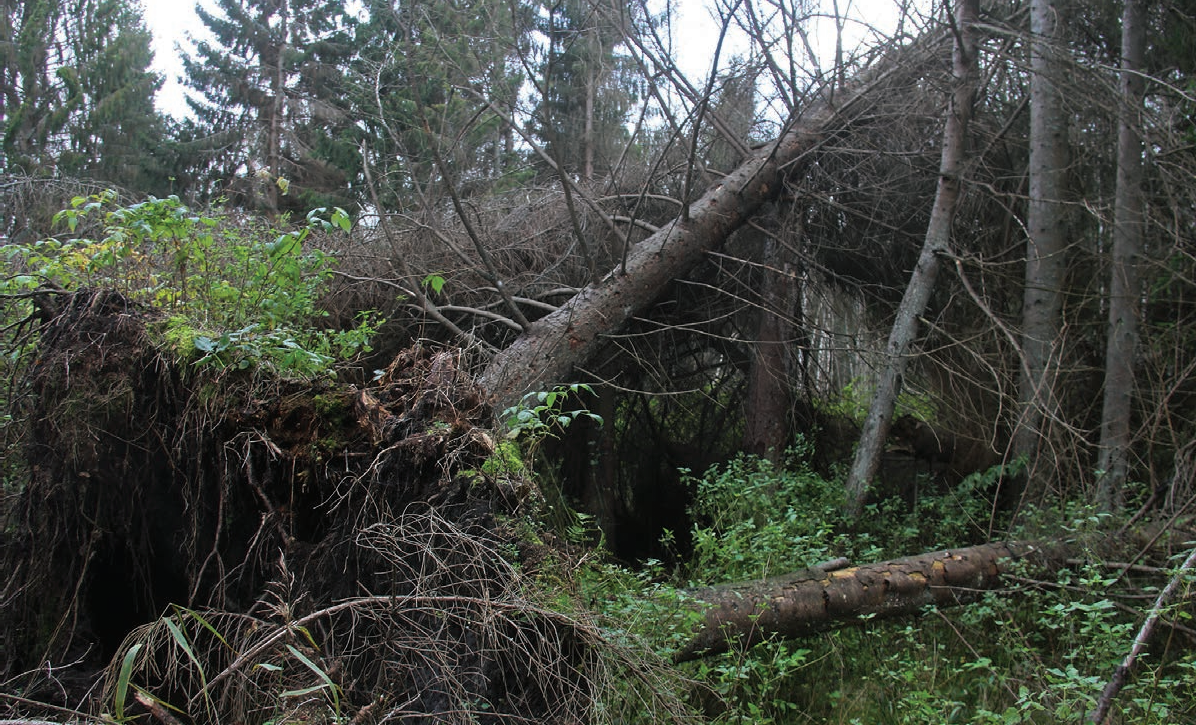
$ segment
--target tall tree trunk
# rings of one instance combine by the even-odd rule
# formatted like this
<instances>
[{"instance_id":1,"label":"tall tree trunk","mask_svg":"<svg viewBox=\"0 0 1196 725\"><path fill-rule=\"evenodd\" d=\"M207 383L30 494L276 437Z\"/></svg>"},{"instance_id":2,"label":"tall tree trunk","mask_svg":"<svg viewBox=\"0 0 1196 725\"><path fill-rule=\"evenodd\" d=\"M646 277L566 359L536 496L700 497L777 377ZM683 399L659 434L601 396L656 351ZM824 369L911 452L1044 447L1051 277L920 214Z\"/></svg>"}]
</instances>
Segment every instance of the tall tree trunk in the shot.
<instances>
[{"instance_id":1,"label":"tall tree trunk","mask_svg":"<svg viewBox=\"0 0 1196 725\"><path fill-rule=\"evenodd\" d=\"M792 400L789 376L789 349L793 335L791 322L798 288L782 245L770 235L752 230L763 237L763 279L761 283L762 306L759 310L756 339L752 347L752 358L745 404L745 428L742 446L744 450L775 462L780 459L789 441L789 422L792 411Z\"/></svg>"},{"instance_id":2,"label":"tall tree trunk","mask_svg":"<svg viewBox=\"0 0 1196 725\"><path fill-rule=\"evenodd\" d=\"M574 367L587 361L604 343L604 336L620 329L626 320L651 304L674 279L699 263L706 252L718 246L762 205L778 196L786 175L798 173L829 134L847 127L857 118L866 117L867 99L891 89L893 79L920 59L906 57L906 68L896 63L868 76L854 91L839 96L836 109L823 104L806 110L779 140L757 151L733 172L689 206L687 220L676 219L630 249L624 265L582 289L556 311L530 325L512 344L496 355L478 379L499 409L517 403L528 390L542 389L575 379ZM929 44L912 50L916 53L931 49Z\"/></svg>"},{"instance_id":3,"label":"tall tree trunk","mask_svg":"<svg viewBox=\"0 0 1196 725\"><path fill-rule=\"evenodd\" d=\"M591 437L586 446L592 446L586 459L594 462L585 467L585 472L581 477L584 487L581 493L581 509L595 516L595 522L602 532L606 549L613 552L619 552L620 543L617 523L627 515L619 487L616 439L617 392L607 386L595 386L597 400L593 409L604 423L591 429Z\"/></svg>"},{"instance_id":4,"label":"tall tree trunk","mask_svg":"<svg viewBox=\"0 0 1196 725\"><path fill-rule=\"evenodd\" d=\"M582 178L588 182L594 178L594 151L595 141L594 136L595 88L597 84L597 75L587 62L584 114L583 151L583 167Z\"/></svg>"},{"instance_id":5,"label":"tall tree trunk","mask_svg":"<svg viewBox=\"0 0 1196 725\"><path fill-rule=\"evenodd\" d=\"M922 250L899 307L885 351L885 365L880 374L847 482L848 508L851 515L858 516L866 501L870 484L876 474L913 342L918 333L917 320L928 304L940 266L940 255L948 252L953 218L957 207L966 150L966 134L973 107L977 70L975 25L978 15L978 0L957 0L955 26L958 30L954 55L955 86L944 131L938 186Z\"/></svg>"},{"instance_id":6,"label":"tall tree trunk","mask_svg":"<svg viewBox=\"0 0 1196 725\"><path fill-rule=\"evenodd\" d=\"M1028 232L1024 283L1022 352L1024 357L1019 384L1019 416L1013 438L1014 455L1027 457L1030 461L1026 482L1027 490L1032 493L1041 486L1041 477L1034 475L1034 459L1039 443L1044 415L1052 409L1052 360L1056 354L1056 339L1060 328L1066 245L1063 204L1068 150L1067 128L1059 85L1062 76L1057 47L1060 35L1058 11L1061 3L1054 0L1032 0L1031 5L1031 46L1029 196L1026 225Z\"/></svg>"},{"instance_id":7,"label":"tall tree trunk","mask_svg":"<svg viewBox=\"0 0 1196 725\"><path fill-rule=\"evenodd\" d=\"M268 80L269 94L259 112L265 144L263 161L266 178L253 180L262 190L262 206L271 213L279 212L277 183L282 172L281 161L281 142L283 119L283 96L285 88L284 68L288 27L287 9L284 2L279 8L277 37L271 37L266 40L268 44L260 50L262 74ZM272 18L269 9L262 11L261 21L267 28Z\"/></svg>"},{"instance_id":8,"label":"tall tree trunk","mask_svg":"<svg viewBox=\"0 0 1196 725\"><path fill-rule=\"evenodd\" d=\"M1140 70L1143 64L1145 39L1142 0L1125 0L1123 11L1117 180L1115 191L1111 281L1109 295L1109 319L1105 383L1098 468L1102 473L1098 483L1098 503L1104 510L1113 511L1121 507L1127 471L1127 455L1131 440L1131 405L1134 382L1133 365L1137 345L1140 289L1138 263L1143 238L1142 143L1139 132L1139 114L1143 104L1145 85Z\"/></svg>"}]
</instances>

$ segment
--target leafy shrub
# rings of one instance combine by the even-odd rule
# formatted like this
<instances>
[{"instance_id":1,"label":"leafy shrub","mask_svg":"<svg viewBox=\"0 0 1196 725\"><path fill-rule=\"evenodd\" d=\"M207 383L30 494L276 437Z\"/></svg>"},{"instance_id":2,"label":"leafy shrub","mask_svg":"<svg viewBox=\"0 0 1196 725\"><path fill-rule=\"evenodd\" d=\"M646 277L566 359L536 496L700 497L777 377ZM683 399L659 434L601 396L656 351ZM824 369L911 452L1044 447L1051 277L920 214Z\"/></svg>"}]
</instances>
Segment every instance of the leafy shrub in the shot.
<instances>
[{"instance_id":1,"label":"leafy shrub","mask_svg":"<svg viewBox=\"0 0 1196 725\"><path fill-rule=\"evenodd\" d=\"M584 394L593 395L593 389L584 383L558 386L552 390L527 393L519 403L504 410L500 416L503 424L507 429L507 438L514 439L523 436L537 443L548 437L555 437L563 433L576 418L589 418L600 425L604 422L600 416L584 408L568 409L564 405L572 398Z\"/></svg>"},{"instance_id":2,"label":"leafy shrub","mask_svg":"<svg viewBox=\"0 0 1196 725\"><path fill-rule=\"evenodd\" d=\"M74 199L70 207L56 215L55 222L74 232L84 219L103 218L101 238L52 239L0 248L0 253L12 272L6 291L33 290L43 285L68 290L107 287L168 313L163 338L184 358L219 367L266 367L280 373L314 376L328 373L333 362L365 349L380 320L370 313L359 315L356 326L348 330L321 329L314 323L325 314L316 305L331 276L335 260L319 250L304 248L313 232L349 231L350 219L342 209L315 209L294 229L279 228L253 219L236 219L221 210L197 215L174 196L123 206L116 205L113 192Z\"/></svg>"},{"instance_id":3,"label":"leafy shrub","mask_svg":"<svg viewBox=\"0 0 1196 725\"><path fill-rule=\"evenodd\" d=\"M809 467L807 445L801 440L787 452L786 464L779 466L756 456L741 456L724 465L714 467L701 477L686 476L695 493L690 513L695 523L692 532L693 550L688 567L692 579L706 583L769 577L845 555L871 557L877 552L868 535L847 535L847 521L843 515L844 491L841 483L825 480Z\"/></svg>"}]
</instances>

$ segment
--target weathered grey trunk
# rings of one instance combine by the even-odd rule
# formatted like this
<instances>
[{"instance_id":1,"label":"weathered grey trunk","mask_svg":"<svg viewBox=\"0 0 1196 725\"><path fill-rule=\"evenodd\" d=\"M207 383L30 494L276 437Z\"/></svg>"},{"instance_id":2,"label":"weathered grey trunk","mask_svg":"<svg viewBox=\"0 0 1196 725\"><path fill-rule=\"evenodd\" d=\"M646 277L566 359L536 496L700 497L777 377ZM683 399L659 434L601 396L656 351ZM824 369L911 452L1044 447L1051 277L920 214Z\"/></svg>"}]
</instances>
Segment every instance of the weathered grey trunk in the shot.
<instances>
[{"instance_id":1,"label":"weathered grey trunk","mask_svg":"<svg viewBox=\"0 0 1196 725\"><path fill-rule=\"evenodd\" d=\"M918 319L928 304L940 266L941 255L949 251L951 228L961 189L961 180L966 152L966 134L973 107L977 74L975 25L978 15L978 0L956 0L956 26L959 30L954 55L955 86L944 131L938 186L921 252L899 307L885 351L885 365L880 374L846 485L850 514L858 516L866 502L869 487L876 474L912 345L918 334Z\"/></svg>"},{"instance_id":2,"label":"weathered grey trunk","mask_svg":"<svg viewBox=\"0 0 1196 725\"><path fill-rule=\"evenodd\" d=\"M1031 5L1031 66L1030 101L1029 199L1026 223L1028 235L1024 280L1022 350L1023 362L1019 383L1019 415L1013 438L1013 454L1030 459L1027 484L1033 492L1042 481L1034 473L1034 454L1038 448L1044 416L1053 409L1053 361L1057 353L1057 338L1060 327L1066 248L1064 203L1068 154L1067 124L1063 111L1060 85L1063 77L1057 44L1060 37L1058 0L1032 0Z\"/></svg>"},{"instance_id":3,"label":"weathered grey trunk","mask_svg":"<svg viewBox=\"0 0 1196 725\"><path fill-rule=\"evenodd\" d=\"M1107 511L1119 509L1123 502L1123 488L1127 475L1127 456L1131 441L1131 416L1134 381L1134 362L1138 339L1140 289L1138 263L1143 240L1143 146L1139 131L1139 116L1143 105L1145 85L1141 73L1145 41L1142 0L1125 0L1123 14L1117 176L1115 192L1111 279L1109 290L1109 321L1099 460L1098 504Z\"/></svg>"},{"instance_id":4,"label":"weathered grey trunk","mask_svg":"<svg viewBox=\"0 0 1196 725\"><path fill-rule=\"evenodd\" d=\"M591 66L591 63L587 63L584 114L583 149L583 163L582 178L588 182L594 178L594 151L595 141L594 136L595 88L598 82L598 76Z\"/></svg>"}]
</instances>

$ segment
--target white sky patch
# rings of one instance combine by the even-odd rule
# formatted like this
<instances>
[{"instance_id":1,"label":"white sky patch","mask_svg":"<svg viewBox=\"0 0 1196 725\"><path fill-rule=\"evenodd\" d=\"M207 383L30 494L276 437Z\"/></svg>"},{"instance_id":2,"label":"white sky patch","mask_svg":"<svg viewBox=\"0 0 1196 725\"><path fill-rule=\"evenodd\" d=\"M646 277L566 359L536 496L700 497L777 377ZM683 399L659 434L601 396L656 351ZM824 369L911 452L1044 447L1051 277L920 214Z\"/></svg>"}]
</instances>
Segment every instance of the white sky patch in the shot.
<instances>
[{"instance_id":1,"label":"white sky patch","mask_svg":"<svg viewBox=\"0 0 1196 725\"><path fill-rule=\"evenodd\" d=\"M708 0L679 0L675 6L673 24L675 36L674 41L675 61L679 69L693 82L702 82L710 74L721 28L716 14L711 11ZM732 24L728 29L719 57L720 68L725 67L728 61L747 52L750 46L746 37Z\"/></svg>"},{"instance_id":2,"label":"white sky patch","mask_svg":"<svg viewBox=\"0 0 1196 725\"><path fill-rule=\"evenodd\" d=\"M720 22L711 8L711 0L676 0L675 26L677 30L675 58L679 67L693 80L703 79L709 74L720 30ZM904 0L837 0L838 11L842 16L842 44L845 59L849 59L862 46L873 45L890 37L895 30ZM835 4L832 0L822 0L817 6L804 12L811 16L807 29L811 45L821 67L826 72L834 63L837 30L834 18ZM752 43L744 32L732 22L720 53L720 71L735 57L742 57L750 52ZM815 71L803 45L795 39L794 44L797 65L811 72ZM776 1L756 2L758 16L765 17L775 10ZM912 4L914 11L926 2L921 0ZM777 0L789 4L799 4L789 0ZM727 0L719 0L720 5L727 6Z\"/></svg>"},{"instance_id":3,"label":"white sky patch","mask_svg":"<svg viewBox=\"0 0 1196 725\"><path fill-rule=\"evenodd\" d=\"M183 73L181 54L176 44L188 45L187 33L204 37L206 30L195 13L195 4L186 0L142 0L146 24L153 35L154 69L163 75L165 82L156 99L158 109L179 119L187 116L186 95L180 77ZM702 83L710 72L719 33L719 24L710 8L711 0L675 0L674 48L677 65L694 83ZM900 0L838 0L839 8L846 18L843 44L847 55L861 43L874 41L877 34L890 34L896 25ZM827 16L815 22L810 34L812 43L823 67L828 68L833 64L835 28L829 17L832 5L831 0L822 0L822 12ZM722 71L735 56L742 57L750 50L750 43L741 30L733 26L729 30L722 49L719 66ZM803 57L797 61L802 66L809 65ZM209 0L200 0L205 6L210 6Z\"/></svg>"},{"instance_id":4,"label":"white sky patch","mask_svg":"<svg viewBox=\"0 0 1196 725\"><path fill-rule=\"evenodd\" d=\"M152 47L154 52L153 69L163 75L164 83L156 98L156 105L159 110L178 119L185 117L188 111L185 101L186 96L180 77L184 74L181 53L176 44L187 46L187 33L202 35L207 31L195 13L195 4L182 0L142 0L145 22L153 37Z\"/></svg>"}]
</instances>

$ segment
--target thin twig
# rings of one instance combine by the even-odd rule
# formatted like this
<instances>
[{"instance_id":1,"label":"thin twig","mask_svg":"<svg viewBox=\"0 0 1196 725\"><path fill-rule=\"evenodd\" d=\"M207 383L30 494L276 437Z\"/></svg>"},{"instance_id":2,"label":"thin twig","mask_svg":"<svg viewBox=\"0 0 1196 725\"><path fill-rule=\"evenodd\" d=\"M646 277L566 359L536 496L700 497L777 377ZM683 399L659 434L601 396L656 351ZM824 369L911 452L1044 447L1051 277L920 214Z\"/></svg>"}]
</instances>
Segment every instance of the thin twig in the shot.
<instances>
[{"instance_id":1,"label":"thin twig","mask_svg":"<svg viewBox=\"0 0 1196 725\"><path fill-rule=\"evenodd\" d=\"M1139 656L1144 651L1164 608L1174 596L1185 576L1196 564L1196 547L1190 551L1187 558L1174 575L1166 587L1159 595L1149 615L1139 631L1129 652L1121 665L1116 668L1100 697L1095 711L1091 716L1090 721L1098 725L1105 722L1113 702L1124 685Z\"/></svg>"},{"instance_id":2,"label":"thin twig","mask_svg":"<svg viewBox=\"0 0 1196 725\"><path fill-rule=\"evenodd\" d=\"M472 334L463 330L441 313L439 309L424 293L402 255L395 254L393 260L404 277L416 282L408 291L415 297L421 309L460 339L472 346L478 342ZM362 144L361 153L365 178L372 202L379 215L379 225L392 248L396 246L382 208L371 172L366 145Z\"/></svg>"}]
</instances>

